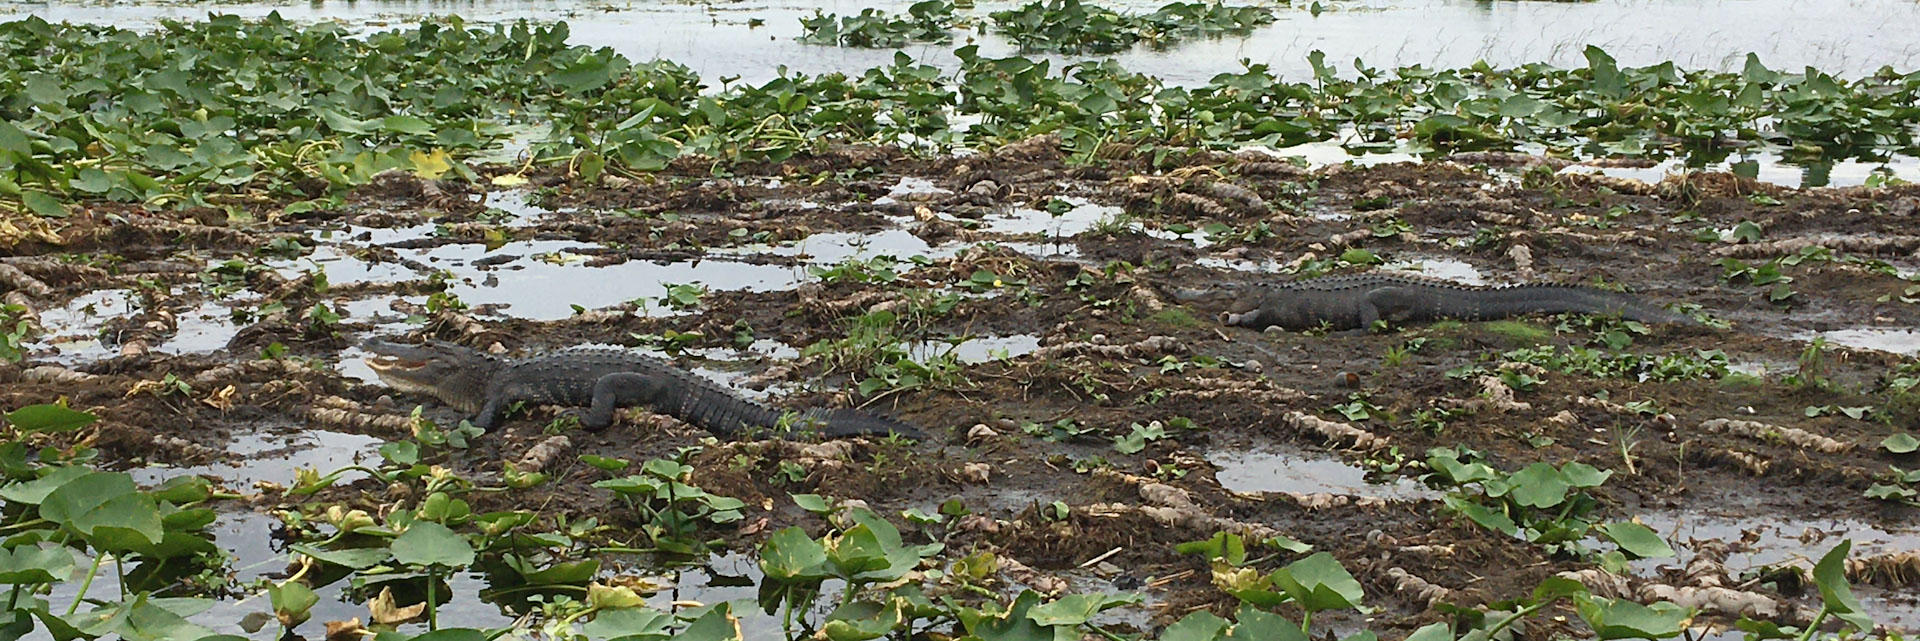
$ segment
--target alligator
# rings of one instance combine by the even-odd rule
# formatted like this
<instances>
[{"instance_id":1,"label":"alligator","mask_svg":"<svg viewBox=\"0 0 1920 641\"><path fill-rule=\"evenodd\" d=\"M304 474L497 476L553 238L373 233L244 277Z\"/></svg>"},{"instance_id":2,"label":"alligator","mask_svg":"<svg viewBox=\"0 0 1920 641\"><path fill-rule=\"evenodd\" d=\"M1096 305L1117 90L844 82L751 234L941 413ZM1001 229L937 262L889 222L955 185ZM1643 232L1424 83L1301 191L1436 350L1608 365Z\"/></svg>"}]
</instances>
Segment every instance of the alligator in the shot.
<instances>
[{"instance_id":1,"label":"alligator","mask_svg":"<svg viewBox=\"0 0 1920 641\"><path fill-rule=\"evenodd\" d=\"M1247 312L1220 314L1222 323L1260 330L1274 326L1294 331L1322 328L1339 332L1365 332L1378 321L1398 323L1452 319L1468 321L1494 320L1531 314L1578 313L1611 315L1646 323L1698 324L1693 318L1643 302L1627 294L1578 285L1539 283L1483 287L1418 276L1375 272L1312 278L1259 287L1258 304Z\"/></svg>"},{"instance_id":2,"label":"alligator","mask_svg":"<svg viewBox=\"0 0 1920 641\"><path fill-rule=\"evenodd\" d=\"M587 410L580 419L585 428L597 432L612 425L618 407L645 406L729 439L751 430L779 431L783 424L797 433L814 432L827 437L894 434L918 440L923 439L921 431L906 423L856 410L814 408L791 413L748 399L717 383L677 367L664 360L615 347L577 346L516 360L433 339L419 346L374 339L367 340L362 347L375 356L367 361L379 378L400 392L428 395L469 414L475 426L491 432L514 402L534 402Z\"/></svg>"}]
</instances>

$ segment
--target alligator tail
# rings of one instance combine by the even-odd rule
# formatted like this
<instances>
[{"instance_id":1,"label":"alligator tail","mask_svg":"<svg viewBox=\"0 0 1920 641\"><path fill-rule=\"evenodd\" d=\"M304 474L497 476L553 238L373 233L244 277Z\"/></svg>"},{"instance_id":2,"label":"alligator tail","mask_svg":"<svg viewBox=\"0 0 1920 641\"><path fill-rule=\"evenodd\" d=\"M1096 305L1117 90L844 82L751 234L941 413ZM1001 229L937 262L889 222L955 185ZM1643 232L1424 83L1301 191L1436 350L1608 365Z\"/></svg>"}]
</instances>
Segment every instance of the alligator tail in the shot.
<instances>
[{"instance_id":1,"label":"alligator tail","mask_svg":"<svg viewBox=\"0 0 1920 641\"><path fill-rule=\"evenodd\" d=\"M909 424L890 417L877 415L853 409L833 409L808 411L809 416L823 422L818 428L819 434L831 438L866 435L884 436L892 434L915 440L926 440L922 430Z\"/></svg>"}]
</instances>

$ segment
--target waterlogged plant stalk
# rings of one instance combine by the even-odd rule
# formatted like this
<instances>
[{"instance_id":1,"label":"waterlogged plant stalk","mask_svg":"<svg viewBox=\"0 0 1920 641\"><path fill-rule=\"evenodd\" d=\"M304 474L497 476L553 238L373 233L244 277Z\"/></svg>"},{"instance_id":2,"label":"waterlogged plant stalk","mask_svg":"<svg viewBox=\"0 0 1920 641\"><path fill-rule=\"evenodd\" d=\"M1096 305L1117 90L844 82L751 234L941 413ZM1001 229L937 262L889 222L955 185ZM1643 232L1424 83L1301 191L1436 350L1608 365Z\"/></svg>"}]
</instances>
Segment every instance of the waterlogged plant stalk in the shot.
<instances>
[{"instance_id":1,"label":"waterlogged plant stalk","mask_svg":"<svg viewBox=\"0 0 1920 641\"><path fill-rule=\"evenodd\" d=\"M1129 641L1112 632L1088 622L1084 622L1080 625L1086 629L1091 631L1111 641Z\"/></svg>"},{"instance_id":2,"label":"waterlogged plant stalk","mask_svg":"<svg viewBox=\"0 0 1920 641\"><path fill-rule=\"evenodd\" d=\"M1823 603L1822 607L1816 614L1811 621L1802 632L1796 641L1809 641L1814 633L1829 615L1831 611L1831 607Z\"/></svg>"},{"instance_id":3,"label":"waterlogged plant stalk","mask_svg":"<svg viewBox=\"0 0 1920 641\"><path fill-rule=\"evenodd\" d=\"M1555 598L1526 607L1519 610L1503 619L1487 631L1485 635L1489 639L1494 638L1503 630L1519 620L1550 605L1559 599Z\"/></svg>"},{"instance_id":4,"label":"waterlogged plant stalk","mask_svg":"<svg viewBox=\"0 0 1920 641\"><path fill-rule=\"evenodd\" d=\"M433 567L428 567L428 581L426 591L426 609L429 627L429 631L437 631L437 623L436 590L438 579L438 571Z\"/></svg>"},{"instance_id":5,"label":"waterlogged plant stalk","mask_svg":"<svg viewBox=\"0 0 1920 641\"><path fill-rule=\"evenodd\" d=\"M43 518L35 518L35 519L19 523L4 526L0 526L0 532L7 532L17 529L28 528L51 522Z\"/></svg>"},{"instance_id":6,"label":"waterlogged plant stalk","mask_svg":"<svg viewBox=\"0 0 1920 641\"><path fill-rule=\"evenodd\" d=\"M77 593L65 614L70 616L76 613L79 605L85 598L104 558L105 554L96 556Z\"/></svg>"}]
</instances>

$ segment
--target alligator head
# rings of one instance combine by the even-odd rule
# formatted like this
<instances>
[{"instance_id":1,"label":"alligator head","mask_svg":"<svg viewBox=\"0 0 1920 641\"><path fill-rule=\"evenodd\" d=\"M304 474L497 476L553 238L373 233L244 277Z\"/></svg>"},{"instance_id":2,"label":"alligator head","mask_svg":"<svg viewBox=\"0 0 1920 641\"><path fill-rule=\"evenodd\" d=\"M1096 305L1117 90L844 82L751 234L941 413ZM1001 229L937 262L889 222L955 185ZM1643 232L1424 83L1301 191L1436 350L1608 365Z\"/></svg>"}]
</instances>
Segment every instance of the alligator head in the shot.
<instances>
[{"instance_id":1,"label":"alligator head","mask_svg":"<svg viewBox=\"0 0 1920 641\"><path fill-rule=\"evenodd\" d=\"M375 355L366 361L381 380L398 391L432 396L447 404L471 413L479 411L485 403L489 380L504 361L496 356L454 344L440 341L430 341L421 345L399 344L375 338L367 340L362 347Z\"/></svg>"}]
</instances>

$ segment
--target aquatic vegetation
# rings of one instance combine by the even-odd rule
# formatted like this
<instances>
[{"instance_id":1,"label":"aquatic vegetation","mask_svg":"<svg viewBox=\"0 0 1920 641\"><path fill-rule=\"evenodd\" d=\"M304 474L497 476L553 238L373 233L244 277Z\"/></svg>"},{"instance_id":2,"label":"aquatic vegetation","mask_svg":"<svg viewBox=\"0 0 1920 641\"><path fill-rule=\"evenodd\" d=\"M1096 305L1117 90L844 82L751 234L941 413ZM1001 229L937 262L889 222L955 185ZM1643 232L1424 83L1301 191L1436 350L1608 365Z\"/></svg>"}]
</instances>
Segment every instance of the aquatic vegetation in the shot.
<instances>
[{"instance_id":1,"label":"aquatic vegetation","mask_svg":"<svg viewBox=\"0 0 1920 641\"><path fill-rule=\"evenodd\" d=\"M1146 42L1158 47L1170 46L1182 38L1213 36L1229 33L1244 33L1258 26L1274 22L1275 16L1271 9L1257 6L1232 6L1210 2L1173 2L1150 14L1128 15L1077 0L1045 0L990 14L995 31L1006 36L1026 51L1110 53L1126 49L1140 42Z\"/></svg>"},{"instance_id":2,"label":"aquatic vegetation","mask_svg":"<svg viewBox=\"0 0 1920 641\"><path fill-rule=\"evenodd\" d=\"M894 17L884 11L870 8L862 9L858 16L840 16L817 11L813 17L800 19L804 32L799 41L813 44L874 48L892 48L914 43L946 43L952 40L951 29L955 27L954 5L946 0L924 0L909 6L906 17Z\"/></svg>"},{"instance_id":3,"label":"aquatic vegetation","mask_svg":"<svg viewBox=\"0 0 1920 641\"><path fill-rule=\"evenodd\" d=\"M0 26L0 208L58 218L70 203L94 199L221 208L243 218L261 205L249 193L308 210L341 188L365 183L382 170L477 181L472 164L506 160L511 140L529 141L534 164L562 164L588 180L608 171L645 172L690 153L732 160L778 160L834 142L908 143L933 150L1002 143L1038 134L1062 133L1073 151L1088 157L1104 145L1134 144L1143 150L1296 144L1337 139L1352 151L1378 151L1409 143L1419 152L1510 148L1529 143L1571 156L1685 156L1695 162L1717 161L1753 145L1776 145L1807 164L1915 153L1920 76L1891 72L1846 81L1815 70L1777 73L1751 57L1742 73L1682 71L1669 64L1624 69L1598 48L1587 49L1588 66L1378 70L1356 62L1357 77L1343 77L1314 55L1315 78L1288 82L1258 63L1195 87L1172 87L1104 60L1055 65L1022 57L986 58L963 46L960 71L949 74L904 56L856 75L786 73L771 81L703 93L702 78L673 62L635 63L609 50L566 45L566 24L470 27L455 18L351 38L339 25L217 17L201 22L165 22L157 33L25 19ZM1146 21L1171 34L1192 22L1246 24L1258 21L1223 7L1170 5ZM1094 9L1060 0L1052 13L1077 12L1076 22L1121 23ZM919 15L936 22L946 7L926 5ZM525 180L515 172L490 179L504 185Z\"/></svg>"}]
</instances>

